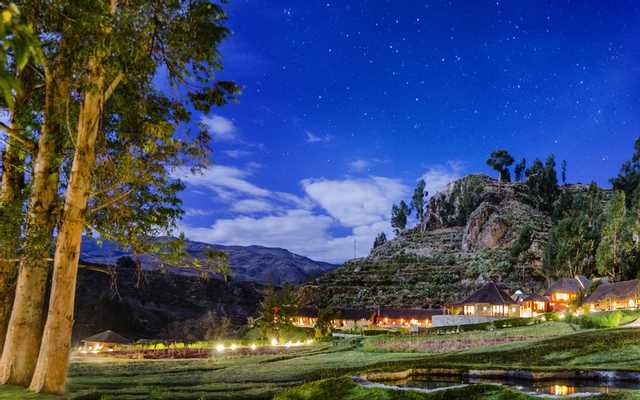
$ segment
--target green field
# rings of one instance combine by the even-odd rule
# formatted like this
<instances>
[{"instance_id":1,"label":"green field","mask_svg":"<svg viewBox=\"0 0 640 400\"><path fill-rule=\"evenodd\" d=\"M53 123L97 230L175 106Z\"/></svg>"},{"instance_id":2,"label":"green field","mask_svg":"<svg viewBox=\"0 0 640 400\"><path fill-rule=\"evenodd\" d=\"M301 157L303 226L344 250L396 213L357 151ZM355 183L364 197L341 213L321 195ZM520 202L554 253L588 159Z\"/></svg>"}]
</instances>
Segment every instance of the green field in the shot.
<instances>
[{"instance_id":1,"label":"green field","mask_svg":"<svg viewBox=\"0 0 640 400\"><path fill-rule=\"evenodd\" d=\"M512 369L523 368L535 370L600 369L640 371L640 329L623 328L619 329L576 331L569 324L551 322L532 327L511 328L498 331L477 332L416 338L398 337L375 337L357 341L343 340L318 344L310 348L291 349L287 354L243 356L215 356L209 359L185 360L140 361L99 359L89 362L74 362L71 369L68 390L70 399L122 400L127 399L269 399L280 393L280 399L336 398L323 396L322 391L332 386L340 386L339 390L346 390L345 399L373 398L378 399L437 399L456 398L453 393L440 392L436 394L398 393L377 389L365 389L346 380L333 380L311 383L320 379L336 378L370 370L399 370L415 367L498 368ZM526 399L527 397L496 386L466 388L466 398L489 399ZM442 352L420 352L411 347L421 342L453 343L460 342L468 343L471 339L480 341L478 346L472 346L461 350ZM51 398L40 396L18 397L25 393L15 388L0 388L0 400L21 398L43 400ZM487 345L481 341L496 338L520 338L505 344ZM388 350L391 343L399 343L398 350ZM619 398L636 398L629 394ZM299 388L294 387L309 383Z\"/></svg>"}]
</instances>

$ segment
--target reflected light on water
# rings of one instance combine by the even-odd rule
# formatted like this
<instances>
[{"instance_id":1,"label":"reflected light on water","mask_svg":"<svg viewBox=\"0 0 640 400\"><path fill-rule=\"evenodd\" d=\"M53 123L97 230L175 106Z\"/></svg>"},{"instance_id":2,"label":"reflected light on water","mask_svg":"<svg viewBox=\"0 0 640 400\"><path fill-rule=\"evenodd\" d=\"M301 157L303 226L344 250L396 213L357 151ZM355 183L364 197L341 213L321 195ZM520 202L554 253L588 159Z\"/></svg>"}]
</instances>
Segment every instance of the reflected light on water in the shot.
<instances>
[{"instance_id":1,"label":"reflected light on water","mask_svg":"<svg viewBox=\"0 0 640 400\"><path fill-rule=\"evenodd\" d=\"M557 396L564 396L576 393L576 388L571 386L563 385L553 385L549 387L547 392L552 395Z\"/></svg>"}]
</instances>

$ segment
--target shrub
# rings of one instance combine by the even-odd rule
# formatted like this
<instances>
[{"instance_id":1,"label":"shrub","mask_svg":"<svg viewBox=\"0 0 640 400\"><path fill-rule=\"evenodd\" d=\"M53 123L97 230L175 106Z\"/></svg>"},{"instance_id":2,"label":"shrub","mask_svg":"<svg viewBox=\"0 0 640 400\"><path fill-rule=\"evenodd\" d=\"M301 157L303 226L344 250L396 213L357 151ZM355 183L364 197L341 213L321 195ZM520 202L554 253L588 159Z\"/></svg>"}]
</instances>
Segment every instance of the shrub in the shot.
<instances>
[{"instance_id":1,"label":"shrub","mask_svg":"<svg viewBox=\"0 0 640 400\"><path fill-rule=\"evenodd\" d=\"M577 317L572 319L581 327L587 329L592 329L611 328L619 326L622 320L623 315L621 311L614 311L612 312L605 312L588 314Z\"/></svg>"}]
</instances>

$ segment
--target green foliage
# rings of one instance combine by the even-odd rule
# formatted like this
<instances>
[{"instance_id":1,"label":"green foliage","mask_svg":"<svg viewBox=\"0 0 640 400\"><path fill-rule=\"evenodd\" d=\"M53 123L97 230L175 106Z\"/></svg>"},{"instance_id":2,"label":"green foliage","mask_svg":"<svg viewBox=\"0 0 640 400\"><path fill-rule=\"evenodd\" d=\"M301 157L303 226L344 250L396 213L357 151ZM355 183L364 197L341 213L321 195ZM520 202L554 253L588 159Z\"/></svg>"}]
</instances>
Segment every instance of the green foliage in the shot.
<instances>
[{"instance_id":1,"label":"green foliage","mask_svg":"<svg viewBox=\"0 0 640 400\"><path fill-rule=\"evenodd\" d=\"M570 317L569 322L576 323L583 329L591 329L614 328L620 325L623 319L623 313L620 311L611 311L613 312L592 313L586 314L576 317Z\"/></svg>"},{"instance_id":2,"label":"green foliage","mask_svg":"<svg viewBox=\"0 0 640 400\"><path fill-rule=\"evenodd\" d=\"M560 220L553 228L549 249L553 249L552 258L546 261L553 264L555 268L554 275L559 276L575 276L581 274L590 273L589 267L592 263L596 243L594 235L588 224L588 218L584 215L579 215L575 217L567 217Z\"/></svg>"},{"instance_id":3,"label":"green foliage","mask_svg":"<svg viewBox=\"0 0 640 400\"><path fill-rule=\"evenodd\" d=\"M444 222L448 224L465 225L470 215L478 206L482 195L484 191L484 186L482 182L474 177L472 176L466 179L455 181L452 191L452 197L457 200L458 212L454 209L452 204L448 203L444 204L453 208L445 209L445 216L456 216L453 218L446 219Z\"/></svg>"},{"instance_id":4,"label":"green foliage","mask_svg":"<svg viewBox=\"0 0 640 400\"><path fill-rule=\"evenodd\" d=\"M565 160L563 160L561 164L561 175L562 183L565 184L566 184L567 176L567 161Z\"/></svg>"},{"instance_id":5,"label":"green foliage","mask_svg":"<svg viewBox=\"0 0 640 400\"><path fill-rule=\"evenodd\" d=\"M542 275L551 278L566 276L573 276L577 274L592 275L597 274L596 267L596 252L601 239L601 224L607 218L603 218L603 191L593 182L586 192L582 191L573 192L563 188L553 207L552 217L554 224L544 253Z\"/></svg>"},{"instance_id":6,"label":"green foliage","mask_svg":"<svg viewBox=\"0 0 640 400\"><path fill-rule=\"evenodd\" d=\"M530 248L532 242L533 228L532 224L527 224L522 227L519 233L517 239L512 243L511 250L511 256L516 259Z\"/></svg>"},{"instance_id":7,"label":"green foliage","mask_svg":"<svg viewBox=\"0 0 640 400\"><path fill-rule=\"evenodd\" d=\"M613 280L620 279L622 270L622 258L625 252L630 249L631 244L626 239L623 231L626 214L625 195L624 191L616 191L608 204L604 216L605 222L602 228L602 236L596 252L596 263L597 269L600 274L609 276Z\"/></svg>"},{"instance_id":8,"label":"green foliage","mask_svg":"<svg viewBox=\"0 0 640 400\"><path fill-rule=\"evenodd\" d=\"M289 283L285 283L282 288L276 288L272 286L268 286L264 291L262 300L259 309L259 316L257 324L261 331L263 337L275 336L276 338L280 337L280 332L292 326L291 319L294 315L297 308L293 287Z\"/></svg>"},{"instance_id":9,"label":"green foliage","mask_svg":"<svg viewBox=\"0 0 640 400\"><path fill-rule=\"evenodd\" d=\"M314 329L316 338L323 338L331 336L332 328L332 321L339 318L339 316L337 311L331 307L327 307L319 310L318 317Z\"/></svg>"},{"instance_id":10,"label":"green foliage","mask_svg":"<svg viewBox=\"0 0 640 400\"><path fill-rule=\"evenodd\" d=\"M499 174L499 178L501 182L511 182L511 177L510 172L508 168L514 163L513 157L509 154L507 150L502 149L500 150L496 150L492 152L486 162L489 166L495 170Z\"/></svg>"},{"instance_id":11,"label":"green foliage","mask_svg":"<svg viewBox=\"0 0 640 400\"><path fill-rule=\"evenodd\" d=\"M640 186L640 136L634 143L634 151L631 159L623 163L617 176L611 180L614 191L622 191L626 194L628 202L630 202L634 193Z\"/></svg>"},{"instance_id":12,"label":"green foliage","mask_svg":"<svg viewBox=\"0 0 640 400\"><path fill-rule=\"evenodd\" d=\"M404 200L397 205L394 204L392 208L391 225L394 229L397 235L406 228L408 218L411 213L411 209Z\"/></svg>"},{"instance_id":13,"label":"green foliage","mask_svg":"<svg viewBox=\"0 0 640 400\"><path fill-rule=\"evenodd\" d=\"M381 246L387 242L387 238L385 233L384 232L380 232L376 237L373 244L373 249L374 249Z\"/></svg>"},{"instance_id":14,"label":"green foliage","mask_svg":"<svg viewBox=\"0 0 640 400\"><path fill-rule=\"evenodd\" d=\"M521 181L523 177L523 175L526 169L526 159L522 158L520 162L517 163L514 169L514 176L516 181Z\"/></svg>"},{"instance_id":15,"label":"green foliage","mask_svg":"<svg viewBox=\"0 0 640 400\"><path fill-rule=\"evenodd\" d=\"M428 194L425 190L426 184L424 179L420 179L417 184L412 197L411 202L412 206L416 213L416 215L420 224L423 224L425 215L425 201Z\"/></svg>"},{"instance_id":16,"label":"green foliage","mask_svg":"<svg viewBox=\"0 0 640 400\"><path fill-rule=\"evenodd\" d=\"M0 88L6 104L10 106L13 105L14 95L22 89L21 82L15 77L23 69L31 59L38 64L42 64L44 60L44 56L38 39L31 26L21 13L18 7L13 3L8 3L0 12ZM7 69L10 60L13 67L13 72Z\"/></svg>"},{"instance_id":17,"label":"green foliage","mask_svg":"<svg viewBox=\"0 0 640 400\"><path fill-rule=\"evenodd\" d=\"M548 211L552 210L553 204L559 193L557 179L557 175L555 169L555 156L549 155L544 164L539 159L535 159L531 167L524 172L527 178L526 182L531 193L539 197L539 207Z\"/></svg>"}]
</instances>

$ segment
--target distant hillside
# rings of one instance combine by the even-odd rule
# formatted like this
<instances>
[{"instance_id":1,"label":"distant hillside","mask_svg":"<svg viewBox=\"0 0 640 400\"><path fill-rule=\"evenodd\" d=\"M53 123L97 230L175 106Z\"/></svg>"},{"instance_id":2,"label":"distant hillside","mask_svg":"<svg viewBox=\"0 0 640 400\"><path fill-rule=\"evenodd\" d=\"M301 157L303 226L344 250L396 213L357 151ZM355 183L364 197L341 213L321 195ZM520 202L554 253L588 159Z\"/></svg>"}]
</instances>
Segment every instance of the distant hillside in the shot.
<instances>
[{"instance_id":1,"label":"distant hillside","mask_svg":"<svg viewBox=\"0 0 640 400\"><path fill-rule=\"evenodd\" d=\"M372 251L368 257L350 261L343 266L320 277L311 285L307 285L300 291L303 302L324 305L360 307L382 305L436 307L451 301L460 300L488 280L502 281L514 288L536 291L546 283L541 271L544 252L552 227L552 215L540 205L540 198L533 194L525 182L501 183L486 175L478 174L467 176L449 184L447 188L430 199L425 226L409 229ZM570 196L588 191L586 185L567 185L559 188ZM512 251L517 242L520 248L517 255Z\"/></svg>"},{"instance_id":2,"label":"distant hillside","mask_svg":"<svg viewBox=\"0 0 640 400\"><path fill-rule=\"evenodd\" d=\"M90 269L104 267L90 264L89 268L81 268L78 276L77 297L73 338L74 342L108 329L113 330L131 339L156 338L189 340L210 339L223 337L247 324L248 318L256 315L261 296L262 285L252 282L225 282L220 279L204 279L200 277L148 269L139 272L133 265L120 265L114 279L110 275Z\"/></svg>"},{"instance_id":3,"label":"distant hillside","mask_svg":"<svg viewBox=\"0 0 640 400\"><path fill-rule=\"evenodd\" d=\"M230 264L235 274L235 280L256 282L265 284L270 283L278 285L288 282L293 283L299 283L320 274L336 268L338 266L328 263L315 261L280 248L270 248L258 246L227 246L188 241L186 251L194 257L201 257L207 248L226 252L229 256ZM96 241L89 238L83 238L81 260L85 262L107 265L115 265L120 257L133 255L119 248L115 243L107 241L99 245ZM160 268L161 264L157 257L147 254L136 256L141 260L144 270L155 270ZM186 270L172 269L175 273L186 274L195 274Z\"/></svg>"}]
</instances>

